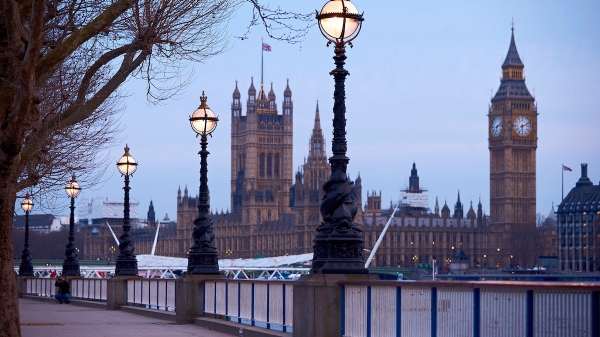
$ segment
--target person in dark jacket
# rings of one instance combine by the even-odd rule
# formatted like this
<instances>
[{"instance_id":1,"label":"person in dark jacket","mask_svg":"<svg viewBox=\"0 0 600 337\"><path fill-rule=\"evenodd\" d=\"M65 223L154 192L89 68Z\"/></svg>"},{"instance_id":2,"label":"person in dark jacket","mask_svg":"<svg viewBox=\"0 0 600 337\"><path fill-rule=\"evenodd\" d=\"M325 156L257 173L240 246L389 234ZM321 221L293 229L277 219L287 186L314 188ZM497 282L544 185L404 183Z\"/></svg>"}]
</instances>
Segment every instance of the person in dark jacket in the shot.
<instances>
[{"instance_id":1,"label":"person in dark jacket","mask_svg":"<svg viewBox=\"0 0 600 337\"><path fill-rule=\"evenodd\" d=\"M58 291L54 296L58 301L60 304L65 303L70 303L70 284L66 281L66 277L64 276L60 276L55 283L55 286L58 287Z\"/></svg>"}]
</instances>

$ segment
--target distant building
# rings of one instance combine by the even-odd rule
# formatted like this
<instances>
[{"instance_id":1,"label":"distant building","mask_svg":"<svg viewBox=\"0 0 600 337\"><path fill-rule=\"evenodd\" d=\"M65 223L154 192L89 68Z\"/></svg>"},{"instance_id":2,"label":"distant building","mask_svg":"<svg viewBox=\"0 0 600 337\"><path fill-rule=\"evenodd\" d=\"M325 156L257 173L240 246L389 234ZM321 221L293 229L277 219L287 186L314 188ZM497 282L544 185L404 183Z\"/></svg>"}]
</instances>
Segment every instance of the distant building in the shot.
<instances>
[{"instance_id":1,"label":"distant building","mask_svg":"<svg viewBox=\"0 0 600 337\"><path fill-rule=\"evenodd\" d=\"M581 176L576 185L563 200L557 208L559 249L558 250L558 262L560 270L583 271L600 271L600 185L594 185L587 175L587 164L581 164Z\"/></svg>"},{"instance_id":2,"label":"distant building","mask_svg":"<svg viewBox=\"0 0 600 337\"><path fill-rule=\"evenodd\" d=\"M102 224L105 219L123 219L124 203L124 199L120 198L107 198L83 199L79 200L76 210L81 224L88 225ZM137 223L138 216L139 202L130 198L130 218L133 223Z\"/></svg>"},{"instance_id":3,"label":"distant building","mask_svg":"<svg viewBox=\"0 0 600 337\"><path fill-rule=\"evenodd\" d=\"M62 228L61 223L59 218L53 215L49 214L29 214L28 220L29 222L29 228L30 232L49 233L55 231L60 231ZM15 215L13 218L13 229L20 230L25 230L25 215Z\"/></svg>"},{"instance_id":4,"label":"distant building","mask_svg":"<svg viewBox=\"0 0 600 337\"><path fill-rule=\"evenodd\" d=\"M419 182L419 177L417 174L416 163L413 163L413 165L409 179L409 185L408 189L403 190L401 194L401 200L402 204L400 210L401 214L411 215L426 214L429 212L429 198L427 190L421 188Z\"/></svg>"},{"instance_id":5,"label":"distant building","mask_svg":"<svg viewBox=\"0 0 600 337\"><path fill-rule=\"evenodd\" d=\"M66 228L68 229L70 225L70 215L63 215L58 217L61 224L62 228ZM79 222L79 220L77 216L74 216L74 223L77 227L77 225Z\"/></svg>"},{"instance_id":6,"label":"distant building","mask_svg":"<svg viewBox=\"0 0 600 337\"><path fill-rule=\"evenodd\" d=\"M537 120L538 112L534 97L529 92L525 82L524 65L517 50L513 28L509 49L502 65L501 81L498 90L491 100L488 112L488 143L490 163L490 200L491 258L503 268L512 265L530 266L535 264L537 257L529 253L533 242L530 233L535 230L536 222L536 154L538 135L538 127Z\"/></svg>"},{"instance_id":7,"label":"distant building","mask_svg":"<svg viewBox=\"0 0 600 337\"><path fill-rule=\"evenodd\" d=\"M486 258L490 251L488 246L489 230L487 219L483 212L481 202L476 213L472 205L464 219L459 195L455 207L455 216L451 216L449 207L445 203L440 217L439 206L436 198L435 212L431 213L426 205L422 203L423 197L419 195L424 191L419 184L417 173L416 164L412 165L409 189L405 190L403 200L414 202L404 205L392 216L395 207L392 203L387 210L372 211L366 206L362 222L362 228L365 239L365 248L372 250L386 223L391 219L389 228L378 250L372 265L379 266L400 267L409 267L424 263L430 263L431 259L435 259L437 265L451 269L452 265L459 262L458 256L462 267L490 267L494 265ZM381 201L381 195L369 195L368 206Z\"/></svg>"},{"instance_id":8,"label":"distant building","mask_svg":"<svg viewBox=\"0 0 600 337\"><path fill-rule=\"evenodd\" d=\"M153 201L151 199L149 209L147 213L147 221L149 226L154 227L156 224L156 217L154 209ZM164 216L168 219L168 215Z\"/></svg>"}]
</instances>

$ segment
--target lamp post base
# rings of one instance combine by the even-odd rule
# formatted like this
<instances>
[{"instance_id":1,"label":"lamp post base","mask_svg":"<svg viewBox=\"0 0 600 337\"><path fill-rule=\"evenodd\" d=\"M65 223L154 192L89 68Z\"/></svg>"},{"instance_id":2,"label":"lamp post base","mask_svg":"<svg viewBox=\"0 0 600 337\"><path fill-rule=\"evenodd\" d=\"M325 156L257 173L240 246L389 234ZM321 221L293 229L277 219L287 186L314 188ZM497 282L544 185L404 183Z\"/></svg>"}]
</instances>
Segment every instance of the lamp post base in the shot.
<instances>
[{"instance_id":1,"label":"lamp post base","mask_svg":"<svg viewBox=\"0 0 600 337\"><path fill-rule=\"evenodd\" d=\"M365 268L365 264L363 252L364 246L364 240L360 234L356 233L348 233L344 234L334 233L329 234L323 233L318 233L314 240L314 254L311 272L313 274L368 274L368 269Z\"/></svg>"},{"instance_id":2,"label":"lamp post base","mask_svg":"<svg viewBox=\"0 0 600 337\"><path fill-rule=\"evenodd\" d=\"M80 276L80 267L79 262L78 260L74 260L66 259L63 263L62 275L67 276Z\"/></svg>"},{"instance_id":3,"label":"lamp post base","mask_svg":"<svg viewBox=\"0 0 600 337\"><path fill-rule=\"evenodd\" d=\"M117 259L116 263L115 272L115 276L133 276L138 275L138 269L137 260L134 256L133 258L125 258Z\"/></svg>"},{"instance_id":4,"label":"lamp post base","mask_svg":"<svg viewBox=\"0 0 600 337\"><path fill-rule=\"evenodd\" d=\"M32 264L21 264L19 267L19 276L34 276L34 268Z\"/></svg>"},{"instance_id":5,"label":"lamp post base","mask_svg":"<svg viewBox=\"0 0 600 337\"><path fill-rule=\"evenodd\" d=\"M187 275L216 275L220 274L218 263L218 254L216 251L210 252L190 252L188 256L188 264Z\"/></svg>"}]
</instances>

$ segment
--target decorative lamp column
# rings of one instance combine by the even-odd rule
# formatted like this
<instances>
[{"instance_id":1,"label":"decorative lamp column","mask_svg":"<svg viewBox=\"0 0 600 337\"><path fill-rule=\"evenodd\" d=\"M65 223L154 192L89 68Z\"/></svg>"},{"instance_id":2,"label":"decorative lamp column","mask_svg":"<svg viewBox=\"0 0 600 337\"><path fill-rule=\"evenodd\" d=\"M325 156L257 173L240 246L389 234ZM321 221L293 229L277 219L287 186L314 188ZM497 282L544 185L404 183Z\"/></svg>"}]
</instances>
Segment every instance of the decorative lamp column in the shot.
<instances>
[{"instance_id":1,"label":"decorative lamp column","mask_svg":"<svg viewBox=\"0 0 600 337\"><path fill-rule=\"evenodd\" d=\"M34 276L33 266L31 262L31 253L29 249L29 223L28 217L29 213L34 205L28 193L25 198L20 205L25 212L25 229L24 248L22 252L22 261L19 267L19 276Z\"/></svg>"},{"instance_id":2,"label":"decorative lamp column","mask_svg":"<svg viewBox=\"0 0 600 337\"><path fill-rule=\"evenodd\" d=\"M218 120L214 113L207 105L207 98L202 91L201 104L189 119L192 128L201 139L201 149L199 153L201 158L200 165L200 179L199 202L198 207L199 215L194 221L194 226L193 235L194 243L190 249L188 255L188 266L187 271L188 275L212 275L219 274L218 255L216 248L213 243L215 236L213 228L213 221L209 213L210 206L209 201L209 191L207 181L207 157L209 153L207 150L207 136L211 134L216 128Z\"/></svg>"},{"instance_id":3,"label":"decorative lamp column","mask_svg":"<svg viewBox=\"0 0 600 337\"><path fill-rule=\"evenodd\" d=\"M119 248L120 252L116 261L115 276L132 276L138 274L137 260L134 252L135 248L133 241L133 237L130 232L131 227L130 224L129 186L129 176L133 174L136 170L138 165L134 158L130 155L128 145L126 145L124 154L119 160L117 164L118 169L124 177L124 206L123 229L123 233L120 237L120 241Z\"/></svg>"},{"instance_id":4,"label":"decorative lamp column","mask_svg":"<svg viewBox=\"0 0 600 337\"><path fill-rule=\"evenodd\" d=\"M313 242L314 254L311 273L316 274L366 274L364 251L364 238L358 225L353 222L358 210L355 194L355 185L347 176L347 166L350 160L346 155L347 147L346 136L345 77L350 74L344 69L345 59L345 44L352 46L351 41L355 39L360 31L363 19L353 4L347 0L330 0L316 16L322 33L328 41L327 45L334 43L334 61L336 68L330 73L335 79L333 133L332 148L333 156L328 159L332 169L330 179L324 183L323 188L325 195L321 202L320 209L323 221L317 229L317 233Z\"/></svg>"},{"instance_id":5,"label":"decorative lamp column","mask_svg":"<svg viewBox=\"0 0 600 337\"><path fill-rule=\"evenodd\" d=\"M62 275L69 276L80 276L80 267L78 259L78 250L74 242L74 221L75 199L81 191L81 188L77 182L74 173L71 181L66 185L65 190L68 196L71 197L70 212L69 242L66 247L65 255L65 259L63 263Z\"/></svg>"}]
</instances>

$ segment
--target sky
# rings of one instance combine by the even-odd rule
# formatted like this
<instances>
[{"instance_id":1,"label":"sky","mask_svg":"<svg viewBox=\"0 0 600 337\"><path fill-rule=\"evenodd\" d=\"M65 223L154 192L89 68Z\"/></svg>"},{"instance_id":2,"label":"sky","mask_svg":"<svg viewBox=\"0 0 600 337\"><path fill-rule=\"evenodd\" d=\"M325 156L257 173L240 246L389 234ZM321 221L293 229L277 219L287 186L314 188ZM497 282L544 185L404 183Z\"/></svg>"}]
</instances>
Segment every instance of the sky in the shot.
<instances>
[{"instance_id":1,"label":"sky","mask_svg":"<svg viewBox=\"0 0 600 337\"><path fill-rule=\"evenodd\" d=\"M600 80L600 2L596 1L383 1L355 0L355 5L365 18L361 33L347 50L346 68L351 74L346 80L347 132L350 177L354 180L359 172L362 179L364 203L368 191L381 191L383 204L398 200L401 189L407 187L412 163L416 163L422 186L429 190L429 204L432 209L438 196L441 207L446 199L451 208L459 192L466 209L481 198L484 210L489 214L489 189L488 110L491 94L496 92L500 84L501 66L509 47L513 18L515 39L519 54L525 65L526 85L535 96L538 109L537 188L537 211L547 216L553 203L560 204L562 164L572 167L573 172L564 172L565 196L580 177L580 163L588 163L588 176L597 185L600 180ZM167 212L172 221L176 218L177 187L186 188L195 196L199 188L199 141L189 125L188 118L198 106L202 90L208 97L208 104L221 120L209 141L208 176L212 210L230 209L230 173L231 101L236 79L245 102L252 75L258 85L261 69L261 37L273 48L264 54L264 78L267 86L272 82L280 108L287 77L294 96L294 173L308 154L308 145L318 99L322 127L329 151L332 136L333 78L328 74L333 68L333 46L328 47L317 27L313 26L301 44L291 44L269 39L260 27L253 27L248 40L234 38L244 33L251 14L249 7L242 7L227 25L230 38L228 51L193 67L194 79L178 98L158 106L147 103L143 81L132 79L125 84L125 109L121 119L123 143L109 151L114 164L122 154L126 142L139 165L131 180L131 197L140 202L140 217L144 219L151 199L160 220ZM107 170L104 184L82 191L78 199L101 197L121 198L123 180L112 163ZM321 8L326 1L289 2L280 0L270 3L307 13Z\"/></svg>"}]
</instances>

